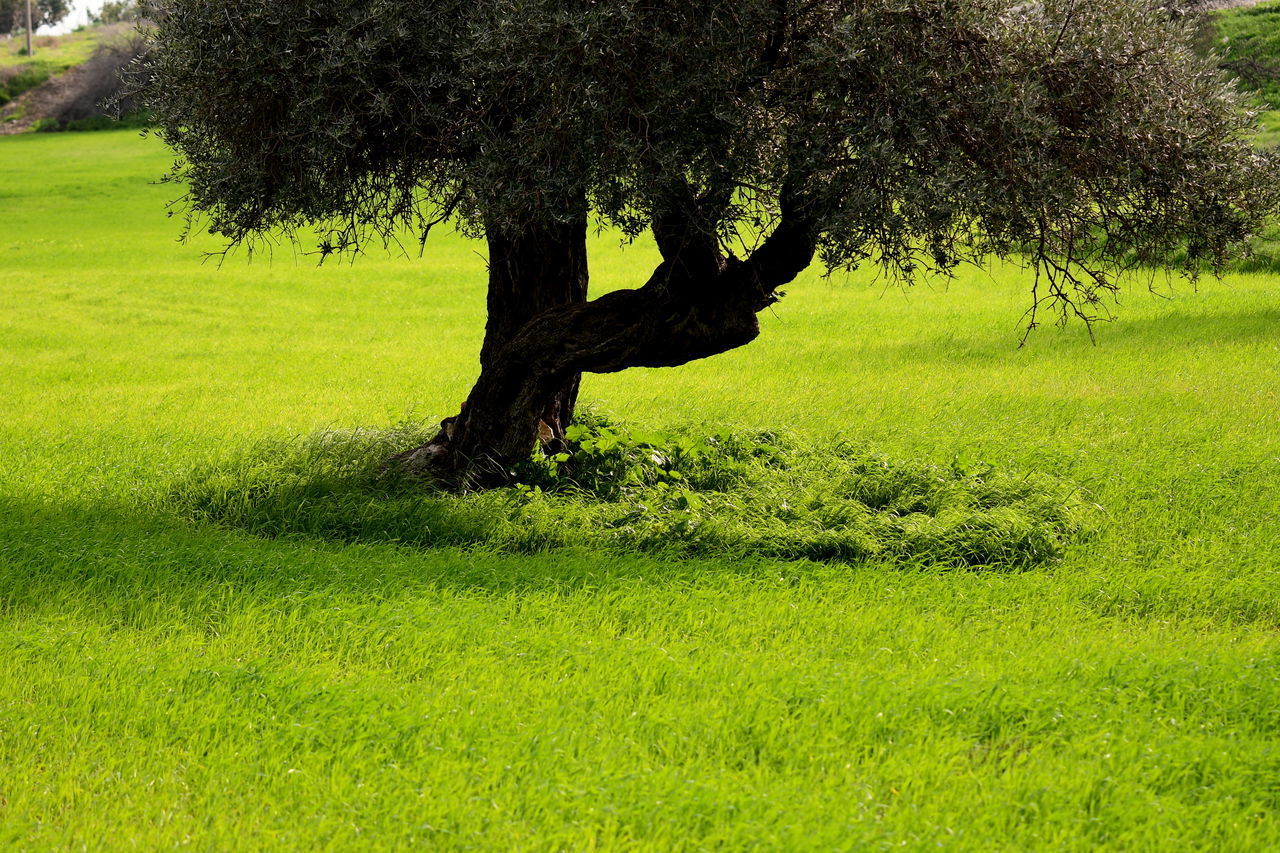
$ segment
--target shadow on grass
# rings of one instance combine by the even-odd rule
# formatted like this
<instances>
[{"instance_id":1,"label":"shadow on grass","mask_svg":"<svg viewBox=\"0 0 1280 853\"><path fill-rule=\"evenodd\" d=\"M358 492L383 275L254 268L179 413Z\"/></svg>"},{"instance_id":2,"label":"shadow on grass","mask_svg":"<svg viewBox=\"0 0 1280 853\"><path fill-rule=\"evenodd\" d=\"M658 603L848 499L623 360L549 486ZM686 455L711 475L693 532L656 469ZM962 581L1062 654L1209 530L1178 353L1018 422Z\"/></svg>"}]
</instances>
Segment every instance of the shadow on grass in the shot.
<instances>
[{"instance_id":1,"label":"shadow on grass","mask_svg":"<svg viewBox=\"0 0 1280 853\"><path fill-rule=\"evenodd\" d=\"M221 526L192 523L168 513L132 507L57 504L0 497L0 612L50 606L59 600L94 607L150 602L161 608L244 594L275 600L302 599L315 594L335 594L367 601L386 600L438 590L494 593L602 587L638 580L690 580L715 574L758 573L760 561L671 561L636 555L612 555L567 548L540 559L477 548L412 548L386 543L353 543L298 536L269 539Z\"/></svg>"},{"instance_id":2,"label":"shadow on grass","mask_svg":"<svg viewBox=\"0 0 1280 853\"><path fill-rule=\"evenodd\" d=\"M1163 347L1178 344L1231 344L1256 340L1267 341L1274 339L1276 329L1280 324L1280 310L1268 308L1223 312L1215 312L1204 307L1196 307L1182 303L1188 310L1168 311L1157 316L1137 317L1125 317L1123 305L1117 311L1116 322L1100 324L1097 328L1098 343L1102 346L1141 346L1156 345Z\"/></svg>"},{"instance_id":3,"label":"shadow on grass","mask_svg":"<svg viewBox=\"0 0 1280 853\"><path fill-rule=\"evenodd\" d=\"M379 463L397 450L425 440L427 434L413 424L382 431L328 432L288 442L266 443L187 475L171 486L158 507L191 519L260 536L427 549L458 548L528 555L583 549L596 553L714 560L750 558L1021 569L1053 561L1083 532L1095 508L1070 485L1042 476L895 462L842 445L808 446L772 433L749 434L639 431L590 419L574 436L574 451L560 459L530 461L514 487L461 495L379 475Z\"/></svg>"},{"instance_id":4,"label":"shadow on grass","mask_svg":"<svg viewBox=\"0 0 1280 853\"><path fill-rule=\"evenodd\" d=\"M1067 485L1046 478L890 462L843 446L807 447L774 435L651 434L598 424L582 433L570 460L530 464L520 487L459 496L376 476L379 461L423 434L416 427L323 434L289 442L264 443L180 478L147 501L87 503L0 497L0 615L38 612L85 613L111 625L164 625L168 614L207 622L212 630L247 601L266 601L276 608L333 600L375 602L444 594L499 594L604 590L638 583L678 588L743 578L763 584L867 569L1026 568L1050 562L1085 531L1092 507Z\"/></svg>"}]
</instances>

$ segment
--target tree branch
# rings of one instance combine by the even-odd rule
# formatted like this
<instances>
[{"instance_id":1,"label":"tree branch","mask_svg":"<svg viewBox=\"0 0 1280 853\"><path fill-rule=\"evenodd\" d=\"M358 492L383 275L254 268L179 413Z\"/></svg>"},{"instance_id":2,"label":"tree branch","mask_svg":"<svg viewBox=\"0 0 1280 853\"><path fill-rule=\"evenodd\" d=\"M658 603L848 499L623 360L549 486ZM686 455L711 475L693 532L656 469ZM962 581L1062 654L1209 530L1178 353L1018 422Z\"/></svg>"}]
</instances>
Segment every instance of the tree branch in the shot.
<instances>
[{"instance_id":1,"label":"tree branch","mask_svg":"<svg viewBox=\"0 0 1280 853\"><path fill-rule=\"evenodd\" d=\"M672 291L686 290L700 282L715 278L724 269L724 260L719 248L715 225L729 200L699 198L683 177L671 180L666 202L652 223L651 229L663 260L650 283L661 281Z\"/></svg>"},{"instance_id":2,"label":"tree branch","mask_svg":"<svg viewBox=\"0 0 1280 853\"><path fill-rule=\"evenodd\" d=\"M817 247L818 227L810 205L800 189L801 180L790 176L784 184L780 196L780 215L778 223L770 234L750 256L739 266L750 282L760 289L761 296L767 299L766 305L776 300L773 294L776 289L790 282L812 263Z\"/></svg>"}]
</instances>

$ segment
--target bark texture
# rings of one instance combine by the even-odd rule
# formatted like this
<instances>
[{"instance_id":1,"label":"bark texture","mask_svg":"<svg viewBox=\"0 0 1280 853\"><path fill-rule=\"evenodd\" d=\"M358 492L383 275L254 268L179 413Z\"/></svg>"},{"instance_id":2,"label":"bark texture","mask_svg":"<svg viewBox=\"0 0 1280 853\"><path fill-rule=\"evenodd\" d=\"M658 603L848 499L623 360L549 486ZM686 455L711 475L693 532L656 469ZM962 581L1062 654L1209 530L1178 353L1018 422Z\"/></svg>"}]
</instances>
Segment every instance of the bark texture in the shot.
<instances>
[{"instance_id":1,"label":"bark texture","mask_svg":"<svg viewBox=\"0 0 1280 853\"><path fill-rule=\"evenodd\" d=\"M498 228L488 229L489 267L486 332L480 355L481 373L491 369L499 362L501 352L531 320L549 310L583 303L587 300L589 273L586 245L587 220L585 213L573 220L548 227L531 228L512 234ZM580 384L580 373L564 377L543 403L537 429L539 437L549 450L555 450L572 418ZM468 425L454 418L453 431Z\"/></svg>"}]
</instances>

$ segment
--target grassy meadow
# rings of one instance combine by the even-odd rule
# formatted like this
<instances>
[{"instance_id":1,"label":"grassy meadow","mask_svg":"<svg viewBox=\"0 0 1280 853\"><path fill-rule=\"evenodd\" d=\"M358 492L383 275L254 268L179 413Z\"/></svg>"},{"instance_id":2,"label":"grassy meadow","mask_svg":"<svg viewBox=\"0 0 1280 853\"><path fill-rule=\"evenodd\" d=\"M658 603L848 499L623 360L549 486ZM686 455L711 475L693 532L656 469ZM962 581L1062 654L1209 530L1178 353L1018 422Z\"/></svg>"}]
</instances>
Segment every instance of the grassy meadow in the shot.
<instances>
[{"instance_id":1,"label":"grassy meadow","mask_svg":"<svg viewBox=\"0 0 1280 853\"><path fill-rule=\"evenodd\" d=\"M322 268L282 246L270 257L201 264L210 239L178 244L179 221L165 216L167 154L155 140L117 132L0 138L0 849L712 849L1275 849L1280 833L1280 278L1261 274L1125 290L1114 323L1039 329L1018 348L1031 279L1013 266L971 271L904 292L871 274L797 280L750 347L683 368L586 377L583 398L595 411L636 427L782 431L813 447L844 446L902 464L985 470L1070 484L1096 517L1055 559L1018 570L887 559L791 560L733 552L687 557L576 545L524 552L298 530L280 536L194 518L173 501L175 485L212 466L231 471L261 447L294 447L319 430L383 430L452 413L474 377L483 321L483 247L446 234L432 237L423 260L380 254ZM592 244L594 291L639 283L655 258L645 245L625 251L606 233Z\"/></svg>"}]
</instances>

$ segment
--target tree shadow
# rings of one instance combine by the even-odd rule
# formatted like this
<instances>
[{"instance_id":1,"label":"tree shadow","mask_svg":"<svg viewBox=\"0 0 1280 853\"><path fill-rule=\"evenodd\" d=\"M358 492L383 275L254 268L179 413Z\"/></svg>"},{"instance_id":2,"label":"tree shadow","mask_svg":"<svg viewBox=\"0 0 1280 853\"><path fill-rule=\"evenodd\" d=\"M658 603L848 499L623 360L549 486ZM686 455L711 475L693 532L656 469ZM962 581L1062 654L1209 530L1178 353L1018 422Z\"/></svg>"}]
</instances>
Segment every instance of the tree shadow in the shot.
<instances>
[{"instance_id":1,"label":"tree shadow","mask_svg":"<svg viewBox=\"0 0 1280 853\"><path fill-rule=\"evenodd\" d=\"M62 501L0 497L0 613L92 610L114 623L135 623L149 613L178 610L216 620L233 600L303 601L320 597L369 602L442 594L491 595L603 590L631 584L683 586L756 576L763 580L862 570L1026 569L1056 560L1065 546L1087 532L1083 512L1094 508L1071 485L1033 475L902 463L834 448L798 447L773 434L694 439L687 432L662 436L600 426L580 443L573 481L542 468L542 483L467 495L445 493L380 475L380 461L422 427L403 426L385 430L332 431L286 442L264 442L191 470L132 498Z\"/></svg>"},{"instance_id":2,"label":"tree shadow","mask_svg":"<svg viewBox=\"0 0 1280 853\"><path fill-rule=\"evenodd\" d=\"M755 575L776 578L778 560L670 560L639 554L605 554L578 548L535 555L505 554L482 548L412 547L390 543L353 543L299 536L267 538L211 524L194 523L168 513L102 505L57 504L0 497L0 614L91 611L107 623L135 624L145 613L182 611L215 619L241 597L299 603L315 598L383 602L437 594L492 595L603 590L632 583L681 585L716 577ZM817 564L790 562L789 574L822 569Z\"/></svg>"},{"instance_id":3,"label":"tree shadow","mask_svg":"<svg viewBox=\"0 0 1280 853\"><path fill-rule=\"evenodd\" d=\"M1093 507L1074 486L1037 473L931 465L887 459L847 445L812 446L778 434L681 431L665 433L600 423L577 427L576 450L558 460L529 460L515 486L459 495L390 476L380 465L394 447L406 445L406 428L325 432L287 442L267 443L179 477L162 503L182 517L219 524L269 538L289 537L423 548L466 547L520 554L540 554L586 547L597 553L645 554L670 558L739 559L752 556L832 562L885 561L1018 570L1051 561L1082 531Z\"/></svg>"},{"instance_id":4,"label":"tree shadow","mask_svg":"<svg viewBox=\"0 0 1280 853\"><path fill-rule=\"evenodd\" d=\"M1232 344L1257 340L1274 339L1280 327L1280 308L1250 309L1225 312L1191 311L1170 311L1154 316L1127 318L1121 317L1115 323L1107 324L1101 331L1105 332L1104 345L1111 343L1117 346L1156 344L1163 346L1182 344Z\"/></svg>"}]
</instances>

